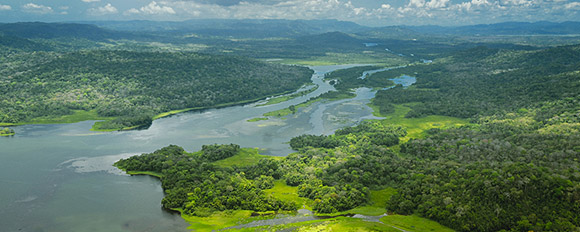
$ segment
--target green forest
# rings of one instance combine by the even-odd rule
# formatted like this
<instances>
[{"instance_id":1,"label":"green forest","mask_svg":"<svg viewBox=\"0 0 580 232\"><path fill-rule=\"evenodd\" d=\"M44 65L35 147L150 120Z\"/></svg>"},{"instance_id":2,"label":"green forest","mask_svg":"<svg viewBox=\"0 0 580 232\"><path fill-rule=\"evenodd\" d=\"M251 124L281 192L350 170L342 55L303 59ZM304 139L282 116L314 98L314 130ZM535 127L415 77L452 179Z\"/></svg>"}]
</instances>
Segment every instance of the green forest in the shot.
<instances>
[{"instance_id":1,"label":"green forest","mask_svg":"<svg viewBox=\"0 0 580 232\"><path fill-rule=\"evenodd\" d=\"M119 161L116 165L127 172L158 172L166 193L163 204L166 208L180 209L187 215L207 216L216 211L244 209L258 212L295 210L306 204L317 214L335 214L374 204L373 192L391 189L397 190L383 199L381 207L392 213L425 217L458 231L574 231L580 227L580 72L579 46L566 46L534 51L516 51L480 47L456 53L440 61L428 64L418 64L375 74L384 77L394 78L404 74L414 74L418 82L409 88L398 87L379 91L372 103L387 119L362 122L357 126L340 129L332 135L303 135L293 138L288 144L297 152L280 159L262 158L247 166L220 166L217 159L226 159L238 149L233 145L212 145L194 153L189 153L174 145L155 152ZM416 132L418 126L407 123L435 116L462 119L470 122L457 126L436 126L432 123ZM266 193L280 180L287 186L296 186L295 193L306 201L296 201L274 197ZM347 80L355 80L368 66L339 72ZM220 150L214 158L207 158L207 154ZM410 109L404 113L398 112L404 108Z\"/></svg>"},{"instance_id":2,"label":"green forest","mask_svg":"<svg viewBox=\"0 0 580 232\"><path fill-rule=\"evenodd\" d=\"M95 50L64 53L54 53L22 54L9 58L2 64L0 84L0 123L26 123L38 118L51 118L72 114L76 111L96 111L98 117L113 117L115 118L99 125L99 129L118 129L150 125L154 116L164 112L193 108L203 108L254 101L270 96L296 90L309 81L313 71L303 67L265 63L250 59L238 57L179 52L172 53L164 52L104 51Z\"/></svg>"},{"instance_id":3,"label":"green forest","mask_svg":"<svg viewBox=\"0 0 580 232\"><path fill-rule=\"evenodd\" d=\"M246 230L379 231L580 231L580 48L578 36L479 35L471 34L425 34L417 32L422 27L390 27L338 32L304 25L302 30L290 31L278 24L261 23L272 32L252 24L237 29L164 29L124 32L84 24L17 23L0 25L0 135L4 141L15 140L28 132L12 126L37 123L60 123L97 120L92 129L107 131L147 128L157 118L185 111L248 103L276 95L294 92L310 82L313 70L296 65L365 64L328 73L324 76L336 89L299 104L265 114L268 118L248 119L255 121L299 113L298 108L321 102L355 97L354 88L367 87L378 91L369 105L381 119L369 120L336 131L331 135L299 135L286 142L295 152L283 157L259 155L259 148L245 148L235 144L204 144L199 151L187 151L178 145L170 145L151 152L118 161L114 165L132 175L151 175L159 178L164 192L161 202L164 209L180 212L183 218L201 230L219 230L250 221L275 218L281 214L296 215L301 208L313 211L317 220L273 227L259 227ZM395 85L392 80L403 75L415 76L417 82L410 86ZM276 104L318 90L313 89L273 99L270 104ZM387 215L372 222L350 217L358 213L368 216ZM134 21L118 27L149 27L147 22ZM393 68L368 75L362 73L385 68Z\"/></svg>"}]
</instances>

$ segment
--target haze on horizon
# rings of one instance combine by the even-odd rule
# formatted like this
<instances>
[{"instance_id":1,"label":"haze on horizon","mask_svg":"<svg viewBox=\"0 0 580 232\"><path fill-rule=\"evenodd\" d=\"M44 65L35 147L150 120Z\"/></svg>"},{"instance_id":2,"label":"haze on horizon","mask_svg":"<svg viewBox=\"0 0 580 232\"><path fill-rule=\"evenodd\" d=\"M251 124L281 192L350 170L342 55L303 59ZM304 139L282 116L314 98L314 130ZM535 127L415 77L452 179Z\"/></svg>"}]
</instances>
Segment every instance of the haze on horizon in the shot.
<instances>
[{"instance_id":1,"label":"haze on horizon","mask_svg":"<svg viewBox=\"0 0 580 232\"><path fill-rule=\"evenodd\" d=\"M77 21L139 20L176 21L195 19L333 19L355 22L367 26L412 25L454 25L487 24L511 21L527 22L546 21L558 22L567 21L580 21L580 1L572 0L407 0L401 1L387 0L226 0L79 0L0 0L0 22L44 21L48 22Z\"/></svg>"}]
</instances>

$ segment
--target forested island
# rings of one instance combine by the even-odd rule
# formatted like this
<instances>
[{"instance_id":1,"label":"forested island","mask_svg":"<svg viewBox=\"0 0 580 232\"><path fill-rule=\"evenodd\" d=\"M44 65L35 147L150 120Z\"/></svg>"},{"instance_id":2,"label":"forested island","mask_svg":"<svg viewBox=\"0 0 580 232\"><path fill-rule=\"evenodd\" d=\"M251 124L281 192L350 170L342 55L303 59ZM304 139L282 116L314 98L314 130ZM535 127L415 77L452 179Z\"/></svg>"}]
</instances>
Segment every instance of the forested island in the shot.
<instances>
[{"instance_id":1,"label":"forested island","mask_svg":"<svg viewBox=\"0 0 580 232\"><path fill-rule=\"evenodd\" d=\"M155 152L119 161L116 165L129 172L152 172L159 175L166 193L162 202L164 207L179 210L185 215L208 216L223 210L240 210L285 212L306 206L319 214L339 214L374 206L382 199L384 211L407 215L412 214L431 219L458 231L573 231L580 227L580 120L579 90L580 67L579 46L565 46L531 52L480 47L456 53L443 61L384 71L375 75L391 78L410 73L416 74L417 83L410 88L396 88L379 91L372 104L386 120L376 120L336 131L334 135L304 135L291 139L290 146L298 152L280 159L262 158L244 166L216 164L216 160L226 159L240 153L236 145L211 145L194 154L174 145ZM290 199L271 194L268 190L277 187L275 183L293 187L298 197ZM350 77L338 82L345 84L360 76L360 67L338 73L351 73ZM444 123L454 119L470 119L462 123Z\"/></svg>"},{"instance_id":2,"label":"forested island","mask_svg":"<svg viewBox=\"0 0 580 232\"><path fill-rule=\"evenodd\" d=\"M0 136L11 136L15 135L15 133L13 129L9 128L4 128L0 127Z\"/></svg>"}]
</instances>

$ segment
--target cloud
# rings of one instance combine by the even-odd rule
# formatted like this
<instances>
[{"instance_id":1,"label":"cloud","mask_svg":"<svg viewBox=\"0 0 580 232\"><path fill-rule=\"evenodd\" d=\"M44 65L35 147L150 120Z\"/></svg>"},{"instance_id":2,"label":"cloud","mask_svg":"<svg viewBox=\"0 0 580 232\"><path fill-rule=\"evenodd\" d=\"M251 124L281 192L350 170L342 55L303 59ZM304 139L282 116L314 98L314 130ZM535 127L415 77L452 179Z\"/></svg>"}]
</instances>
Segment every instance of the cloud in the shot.
<instances>
[{"instance_id":1,"label":"cloud","mask_svg":"<svg viewBox=\"0 0 580 232\"><path fill-rule=\"evenodd\" d=\"M168 6L164 5L163 6L159 5L156 1L153 1L147 5L142 7L138 10L134 8L132 8L126 11L125 12L126 15L133 14L157 15L176 14L175 10L172 8ZM163 3L161 4L165 3L167 2L161 2Z\"/></svg>"},{"instance_id":2,"label":"cloud","mask_svg":"<svg viewBox=\"0 0 580 232\"><path fill-rule=\"evenodd\" d=\"M398 1L376 0L377 4L363 4L358 0L158 0L152 1L149 4L124 11L124 15L135 18L184 20L202 18L265 19L334 19L357 22L366 25L428 24L441 24L446 25L492 23L507 21L537 21L542 20L555 21L580 20L578 12L580 5L576 0L404 0ZM364 0L368 3L372 0Z\"/></svg>"},{"instance_id":3,"label":"cloud","mask_svg":"<svg viewBox=\"0 0 580 232\"><path fill-rule=\"evenodd\" d=\"M82 0L82 1L87 3L96 2L100 2L100 0Z\"/></svg>"},{"instance_id":4,"label":"cloud","mask_svg":"<svg viewBox=\"0 0 580 232\"><path fill-rule=\"evenodd\" d=\"M30 3L23 5L22 8L24 12L39 14L46 14L53 13L53 9L51 7L42 5L38 5L33 3Z\"/></svg>"},{"instance_id":5,"label":"cloud","mask_svg":"<svg viewBox=\"0 0 580 232\"><path fill-rule=\"evenodd\" d=\"M108 4L102 7L92 8L91 8L86 11L91 15L96 16L98 16L110 14L114 14L118 13L118 12L117 8L116 8L109 3L106 3Z\"/></svg>"},{"instance_id":6,"label":"cloud","mask_svg":"<svg viewBox=\"0 0 580 232\"><path fill-rule=\"evenodd\" d=\"M573 2L566 4L565 7L567 9L580 9L580 2Z\"/></svg>"},{"instance_id":7,"label":"cloud","mask_svg":"<svg viewBox=\"0 0 580 232\"><path fill-rule=\"evenodd\" d=\"M365 17L371 13L368 9L361 7L356 7L351 1L339 0L281 0L267 1L263 0L235 1L239 4L225 4L209 3L209 1L189 1L177 0L179 1L165 2L162 3L175 9L177 14L183 14L189 16L189 18L223 18L254 19L318 19L327 18L349 20L358 17Z\"/></svg>"},{"instance_id":8,"label":"cloud","mask_svg":"<svg viewBox=\"0 0 580 232\"><path fill-rule=\"evenodd\" d=\"M1 5L0 3L0 11L3 11L12 10L12 7L9 5Z\"/></svg>"},{"instance_id":9,"label":"cloud","mask_svg":"<svg viewBox=\"0 0 580 232\"><path fill-rule=\"evenodd\" d=\"M444 8L448 6L449 0L431 0L430 2L426 3L426 6L430 8Z\"/></svg>"}]
</instances>

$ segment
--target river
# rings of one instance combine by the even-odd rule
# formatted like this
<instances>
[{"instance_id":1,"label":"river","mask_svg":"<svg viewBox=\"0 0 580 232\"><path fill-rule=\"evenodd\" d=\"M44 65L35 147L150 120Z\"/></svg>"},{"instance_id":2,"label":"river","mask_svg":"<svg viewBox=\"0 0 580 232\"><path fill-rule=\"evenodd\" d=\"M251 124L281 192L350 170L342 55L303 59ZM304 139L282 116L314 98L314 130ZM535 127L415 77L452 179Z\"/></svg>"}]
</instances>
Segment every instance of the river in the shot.
<instances>
[{"instance_id":1,"label":"river","mask_svg":"<svg viewBox=\"0 0 580 232\"><path fill-rule=\"evenodd\" d=\"M179 215L171 214L161 209L162 190L158 179L147 176L128 176L111 166L116 160L143 153L147 153L171 144L182 146L188 151L198 151L203 144L235 143L245 147L258 147L263 149L262 154L284 156L292 151L287 143L291 138L305 133L318 134L331 134L336 129L354 124L363 119L373 118L371 109L366 105L376 92L367 88L357 89L357 98L332 102L318 102L308 107L300 108L297 113L284 119L275 118L265 121L247 122L248 119L259 117L264 113L280 109L303 102L310 98L335 89L323 79L324 74L333 70L351 67L356 65L313 66L315 73L311 80L320 87L310 94L279 104L257 107L259 103L186 113L156 120L147 130L99 133L89 131L94 121L54 125L30 125L14 127L17 135L0 139L0 231L16 231L50 232L73 231L77 232L88 231L94 232L103 231L185 231L188 225Z\"/></svg>"}]
</instances>

